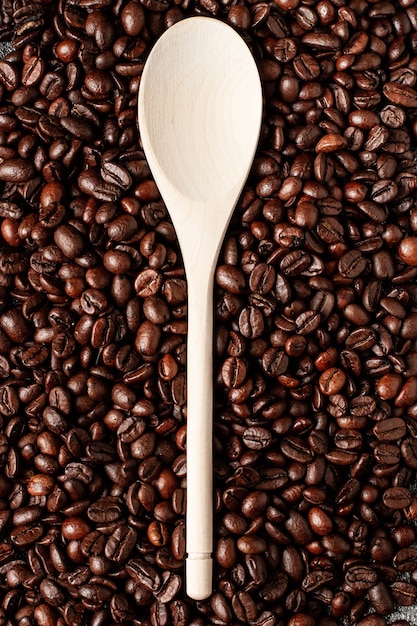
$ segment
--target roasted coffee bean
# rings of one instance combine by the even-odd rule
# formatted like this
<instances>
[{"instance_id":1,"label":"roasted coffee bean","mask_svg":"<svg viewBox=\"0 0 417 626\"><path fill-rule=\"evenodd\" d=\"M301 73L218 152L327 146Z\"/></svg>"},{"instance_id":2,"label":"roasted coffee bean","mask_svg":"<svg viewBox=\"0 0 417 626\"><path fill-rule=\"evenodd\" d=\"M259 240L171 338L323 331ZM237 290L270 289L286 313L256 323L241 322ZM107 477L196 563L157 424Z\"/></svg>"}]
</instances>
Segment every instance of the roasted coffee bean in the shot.
<instances>
[{"instance_id":1,"label":"roasted coffee bean","mask_svg":"<svg viewBox=\"0 0 417 626\"><path fill-rule=\"evenodd\" d=\"M270 376L278 376L286 371L289 361L287 356L284 351L270 348L263 354L262 359L262 365L265 372L267 374Z\"/></svg>"},{"instance_id":2,"label":"roasted coffee bean","mask_svg":"<svg viewBox=\"0 0 417 626\"><path fill-rule=\"evenodd\" d=\"M367 266L366 260L363 256L359 251L352 250L342 256L339 262L339 270L341 274L347 278L355 278L359 276L364 272Z\"/></svg>"},{"instance_id":3,"label":"roasted coffee bean","mask_svg":"<svg viewBox=\"0 0 417 626\"><path fill-rule=\"evenodd\" d=\"M120 518L122 513L121 503L117 497L109 496L105 496L98 500L88 508L87 514L90 520L96 522L103 522L105 523L114 521Z\"/></svg>"},{"instance_id":4,"label":"roasted coffee bean","mask_svg":"<svg viewBox=\"0 0 417 626\"><path fill-rule=\"evenodd\" d=\"M98 583L93 584L81 585L79 592L80 597L86 602L88 603L87 605L95 608L100 606L102 602L107 602L111 599L112 595L112 590L106 586Z\"/></svg>"},{"instance_id":5,"label":"roasted coffee bean","mask_svg":"<svg viewBox=\"0 0 417 626\"><path fill-rule=\"evenodd\" d=\"M398 192L398 187L395 181L389 180L378 180L373 186L371 192L371 197L373 201L379 204L383 204L392 200L397 196Z\"/></svg>"},{"instance_id":6,"label":"roasted coffee bean","mask_svg":"<svg viewBox=\"0 0 417 626\"><path fill-rule=\"evenodd\" d=\"M407 265L411 266L415 266L417 263L417 237L405 237L400 243L398 251L401 258Z\"/></svg>"},{"instance_id":7,"label":"roasted coffee bean","mask_svg":"<svg viewBox=\"0 0 417 626\"><path fill-rule=\"evenodd\" d=\"M246 555L254 555L263 553L266 549L267 545L265 540L261 537L257 535L246 535L238 539L236 544L239 551Z\"/></svg>"},{"instance_id":8,"label":"roasted coffee bean","mask_svg":"<svg viewBox=\"0 0 417 626\"><path fill-rule=\"evenodd\" d=\"M372 328L366 327L360 327L352 332L346 339L346 346L350 349L360 351L366 350L373 346L376 342L376 336Z\"/></svg>"},{"instance_id":9,"label":"roasted coffee bean","mask_svg":"<svg viewBox=\"0 0 417 626\"><path fill-rule=\"evenodd\" d=\"M289 515L285 523L285 528L290 534L293 538L296 543L303 545L310 542L313 537L307 521L296 510L292 510Z\"/></svg>"},{"instance_id":10,"label":"roasted coffee bean","mask_svg":"<svg viewBox=\"0 0 417 626\"><path fill-rule=\"evenodd\" d=\"M22 547L27 546L39 540L43 534L44 530L42 524L38 523L29 524L17 527L11 531L10 536L11 541L15 546Z\"/></svg>"},{"instance_id":11,"label":"roasted coffee bean","mask_svg":"<svg viewBox=\"0 0 417 626\"><path fill-rule=\"evenodd\" d=\"M86 172L82 172L78 179L79 188L86 194L95 198L98 200L106 202L114 202L120 198L121 194L121 188L117 185L111 182L106 182L97 170L89 170Z\"/></svg>"},{"instance_id":12,"label":"roasted coffee bean","mask_svg":"<svg viewBox=\"0 0 417 626\"><path fill-rule=\"evenodd\" d=\"M245 380L247 371L245 363L241 359L237 358L229 357L224 363L222 369L222 374L223 380L225 384L228 388L233 387L239 387Z\"/></svg>"},{"instance_id":13,"label":"roasted coffee bean","mask_svg":"<svg viewBox=\"0 0 417 626\"><path fill-rule=\"evenodd\" d=\"M394 417L378 422L374 425L373 431L377 438L381 441L395 441L401 439L405 436L406 432L406 425L403 419Z\"/></svg>"},{"instance_id":14,"label":"roasted coffee bean","mask_svg":"<svg viewBox=\"0 0 417 626\"><path fill-rule=\"evenodd\" d=\"M391 593L393 598L398 605L403 606L411 606L415 603L417 596L417 588L414 584L403 581L394 581L391 585Z\"/></svg>"},{"instance_id":15,"label":"roasted coffee bean","mask_svg":"<svg viewBox=\"0 0 417 626\"><path fill-rule=\"evenodd\" d=\"M94 131L92 127L89 122L84 119L78 117L72 116L60 116L60 123L64 129L68 131L73 136L84 141L89 141L93 139L94 135Z\"/></svg>"},{"instance_id":16,"label":"roasted coffee bean","mask_svg":"<svg viewBox=\"0 0 417 626\"><path fill-rule=\"evenodd\" d=\"M393 611L394 607L394 603L390 592L388 588L384 583L380 581L374 586L370 588L368 592L371 603L376 612L380 615L388 615Z\"/></svg>"},{"instance_id":17,"label":"roasted coffee bean","mask_svg":"<svg viewBox=\"0 0 417 626\"><path fill-rule=\"evenodd\" d=\"M19 71L15 64L6 60L2 59L0 62L0 79L1 83L5 86L7 90L11 91L17 88L19 81Z\"/></svg>"},{"instance_id":18,"label":"roasted coffee bean","mask_svg":"<svg viewBox=\"0 0 417 626\"><path fill-rule=\"evenodd\" d=\"M54 234L54 240L56 244L69 259L73 259L81 255L85 245L81 233L74 227L70 225L66 226L63 225L58 227Z\"/></svg>"},{"instance_id":19,"label":"roasted coffee bean","mask_svg":"<svg viewBox=\"0 0 417 626\"><path fill-rule=\"evenodd\" d=\"M320 388L322 392L326 395L332 395L336 394L340 392L344 386L346 381L346 377L345 373L341 369L334 367L325 370L321 375L319 381Z\"/></svg>"},{"instance_id":20,"label":"roasted coffee bean","mask_svg":"<svg viewBox=\"0 0 417 626\"><path fill-rule=\"evenodd\" d=\"M302 335L306 335L311 333L315 331L318 327L320 322L320 314L315 311L305 311L295 318L295 328L297 333Z\"/></svg>"},{"instance_id":21,"label":"roasted coffee bean","mask_svg":"<svg viewBox=\"0 0 417 626\"><path fill-rule=\"evenodd\" d=\"M239 317L239 329L242 335L246 338L254 338L259 337L263 333L264 327L264 322L263 317L261 312L257 307L250 306L244 309L243 309Z\"/></svg>"},{"instance_id":22,"label":"roasted coffee bean","mask_svg":"<svg viewBox=\"0 0 417 626\"><path fill-rule=\"evenodd\" d=\"M271 435L268 430L261 427L254 426L246 429L243 433L242 438L244 443L249 449L258 450L263 449L267 447L271 444Z\"/></svg>"},{"instance_id":23,"label":"roasted coffee bean","mask_svg":"<svg viewBox=\"0 0 417 626\"><path fill-rule=\"evenodd\" d=\"M216 280L219 286L220 286L231 293L240 294L245 288L245 281L243 273L236 267L231 265L224 265L218 267L216 271Z\"/></svg>"},{"instance_id":24,"label":"roasted coffee bean","mask_svg":"<svg viewBox=\"0 0 417 626\"><path fill-rule=\"evenodd\" d=\"M124 562L128 558L134 547L136 541L137 535L136 531L132 527L122 525L117 527L107 541L105 547L105 554L107 558L112 559L118 562Z\"/></svg>"},{"instance_id":25,"label":"roasted coffee bean","mask_svg":"<svg viewBox=\"0 0 417 626\"><path fill-rule=\"evenodd\" d=\"M393 560L394 567L400 572L408 572L414 570L413 564L413 560L417 553L417 549L410 546L410 547L403 548L398 551Z\"/></svg>"},{"instance_id":26,"label":"roasted coffee bean","mask_svg":"<svg viewBox=\"0 0 417 626\"><path fill-rule=\"evenodd\" d=\"M232 537L222 537L218 542L216 546L215 555L216 559L220 566L225 567L231 567L235 565L237 561L237 553L235 541Z\"/></svg>"},{"instance_id":27,"label":"roasted coffee bean","mask_svg":"<svg viewBox=\"0 0 417 626\"><path fill-rule=\"evenodd\" d=\"M399 106L410 107L417 107L417 94L414 89L405 85L400 84L392 82L387 82L383 88L383 92L386 98L392 103Z\"/></svg>"},{"instance_id":28,"label":"roasted coffee bean","mask_svg":"<svg viewBox=\"0 0 417 626\"><path fill-rule=\"evenodd\" d=\"M341 135L334 133L328 133L317 142L315 149L317 153L330 153L338 151L343 149L347 147L348 143L345 137Z\"/></svg>"},{"instance_id":29,"label":"roasted coffee bean","mask_svg":"<svg viewBox=\"0 0 417 626\"><path fill-rule=\"evenodd\" d=\"M345 580L348 585L354 589L363 590L367 590L377 583L377 575L375 571L370 567L365 565L355 565L347 570L345 577Z\"/></svg>"},{"instance_id":30,"label":"roasted coffee bean","mask_svg":"<svg viewBox=\"0 0 417 626\"><path fill-rule=\"evenodd\" d=\"M7 182L12 182L19 183L28 182L33 176L35 174L33 165L30 161L23 159L16 158L14 159L4 159L0 165L0 180Z\"/></svg>"},{"instance_id":31,"label":"roasted coffee bean","mask_svg":"<svg viewBox=\"0 0 417 626\"><path fill-rule=\"evenodd\" d=\"M131 559L126 565L126 569L130 576L147 590L152 591L156 591L160 588L161 581L160 577L154 568L143 561L139 559Z\"/></svg>"},{"instance_id":32,"label":"roasted coffee bean","mask_svg":"<svg viewBox=\"0 0 417 626\"><path fill-rule=\"evenodd\" d=\"M78 517L69 517L65 519L62 525L62 533L66 540L78 540L84 538L88 533L90 529L89 525L82 519Z\"/></svg>"},{"instance_id":33,"label":"roasted coffee bean","mask_svg":"<svg viewBox=\"0 0 417 626\"><path fill-rule=\"evenodd\" d=\"M333 524L329 516L323 510L318 507L312 507L308 514L309 523L311 527L314 532L320 535L328 535L332 531Z\"/></svg>"}]
</instances>

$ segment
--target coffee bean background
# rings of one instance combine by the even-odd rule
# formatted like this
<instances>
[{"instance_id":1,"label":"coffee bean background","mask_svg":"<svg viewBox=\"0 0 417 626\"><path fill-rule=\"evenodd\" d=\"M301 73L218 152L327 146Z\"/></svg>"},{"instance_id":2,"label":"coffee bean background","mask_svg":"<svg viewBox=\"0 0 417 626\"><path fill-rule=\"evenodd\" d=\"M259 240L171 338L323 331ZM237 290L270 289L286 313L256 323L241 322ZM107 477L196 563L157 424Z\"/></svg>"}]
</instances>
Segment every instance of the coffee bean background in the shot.
<instances>
[{"instance_id":1,"label":"coffee bean background","mask_svg":"<svg viewBox=\"0 0 417 626\"><path fill-rule=\"evenodd\" d=\"M417 601L417 499L416 495L417 443L417 7L414 0L286 0L237 2L230 0L3 0L0 9L0 37L14 46L0 63L0 626L220 626L224 624L259 626L386 626L397 607L396 626L413 623L413 617L399 619ZM143 154L137 124L137 94L143 64L155 40L179 19L201 13L230 23L248 43L259 66L266 101L257 157L227 234L217 268L215 287L215 583L212 597L196 603L185 597L183 579L186 466L186 281L174 231Z\"/></svg>"}]
</instances>

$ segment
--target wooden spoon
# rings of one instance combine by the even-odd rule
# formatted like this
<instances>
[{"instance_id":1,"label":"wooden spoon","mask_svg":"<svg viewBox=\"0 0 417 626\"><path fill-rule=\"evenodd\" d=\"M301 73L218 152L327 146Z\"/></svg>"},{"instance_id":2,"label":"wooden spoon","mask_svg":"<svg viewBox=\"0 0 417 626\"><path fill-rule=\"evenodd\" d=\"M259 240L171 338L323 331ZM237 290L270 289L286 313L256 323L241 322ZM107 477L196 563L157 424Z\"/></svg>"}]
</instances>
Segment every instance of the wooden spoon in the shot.
<instances>
[{"instance_id":1,"label":"wooden spoon","mask_svg":"<svg viewBox=\"0 0 417 626\"><path fill-rule=\"evenodd\" d=\"M162 35L152 50L144 67L139 90L139 126L143 147L154 178L174 224L182 253L188 285L187 435L186 584L187 595L195 599L205 599L212 591L213 515L212 450L213 374L213 278L217 259L227 226L250 169L259 137L262 111L262 96L259 75L251 53L242 39L232 28L216 19L197 16L178 22Z\"/></svg>"}]
</instances>

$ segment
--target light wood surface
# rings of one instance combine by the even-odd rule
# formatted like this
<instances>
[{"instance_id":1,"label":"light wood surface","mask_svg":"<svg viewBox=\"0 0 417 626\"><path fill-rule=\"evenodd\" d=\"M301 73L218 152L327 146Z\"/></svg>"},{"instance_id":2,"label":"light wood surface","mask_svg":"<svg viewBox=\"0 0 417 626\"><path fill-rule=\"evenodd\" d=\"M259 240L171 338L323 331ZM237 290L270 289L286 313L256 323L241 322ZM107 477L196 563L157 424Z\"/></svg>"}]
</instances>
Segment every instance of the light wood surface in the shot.
<instances>
[{"instance_id":1,"label":"light wood surface","mask_svg":"<svg viewBox=\"0 0 417 626\"><path fill-rule=\"evenodd\" d=\"M204 599L212 593L213 507L212 428L213 394L213 277L219 252L229 220L246 179L254 156L261 124L262 98L259 75L251 53L242 39L231 27L213 18L192 17L175 24L157 41L145 65L139 91L139 129L144 150L151 170L174 224L183 256L188 286L187 392L187 435L186 592L193 599Z\"/></svg>"}]
</instances>

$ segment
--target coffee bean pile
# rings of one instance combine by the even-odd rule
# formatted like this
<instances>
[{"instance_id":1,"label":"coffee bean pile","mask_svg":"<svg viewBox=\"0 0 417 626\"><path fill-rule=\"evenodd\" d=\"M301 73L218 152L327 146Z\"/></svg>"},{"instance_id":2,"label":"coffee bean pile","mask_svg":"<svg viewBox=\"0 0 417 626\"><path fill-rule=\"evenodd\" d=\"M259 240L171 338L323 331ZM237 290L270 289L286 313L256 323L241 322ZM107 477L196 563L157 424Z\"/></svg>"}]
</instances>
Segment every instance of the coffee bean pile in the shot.
<instances>
[{"instance_id":1,"label":"coffee bean pile","mask_svg":"<svg viewBox=\"0 0 417 626\"><path fill-rule=\"evenodd\" d=\"M14 49L0 61L0 626L239 626L385 626L395 606L411 606L417 602L417 499L413 491L417 467L417 7L415 0L111 0L2 0L0 11L0 39L13 38ZM137 94L144 62L157 37L182 18L199 13L228 22L247 42L259 66L265 97L264 118L256 160L231 222L217 267L215 290L215 579L213 595L204 603L188 600L183 585L186 466L186 279L173 228L143 155L137 124Z\"/></svg>"}]
</instances>

